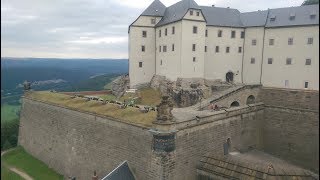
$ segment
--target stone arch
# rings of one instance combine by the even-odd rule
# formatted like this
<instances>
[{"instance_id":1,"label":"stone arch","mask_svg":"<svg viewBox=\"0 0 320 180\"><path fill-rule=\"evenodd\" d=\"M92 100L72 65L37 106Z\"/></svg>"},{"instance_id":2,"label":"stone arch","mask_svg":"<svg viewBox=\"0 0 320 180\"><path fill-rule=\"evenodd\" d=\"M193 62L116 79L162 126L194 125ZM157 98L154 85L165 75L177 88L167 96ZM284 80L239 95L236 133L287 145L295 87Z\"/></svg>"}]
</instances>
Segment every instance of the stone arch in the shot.
<instances>
[{"instance_id":1,"label":"stone arch","mask_svg":"<svg viewBox=\"0 0 320 180\"><path fill-rule=\"evenodd\" d=\"M226 73L226 81L229 82L233 82L234 74L234 73L230 71Z\"/></svg>"},{"instance_id":2,"label":"stone arch","mask_svg":"<svg viewBox=\"0 0 320 180\"><path fill-rule=\"evenodd\" d=\"M254 104L255 102L255 98L256 100L255 96L251 95L249 96L248 97L246 103L247 104Z\"/></svg>"},{"instance_id":3,"label":"stone arch","mask_svg":"<svg viewBox=\"0 0 320 180\"><path fill-rule=\"evenodd\" d=\"M230 106L231 107L236 107L240 106L240 103L237 101L233 101Z\"/></svg>"}]
</instances>

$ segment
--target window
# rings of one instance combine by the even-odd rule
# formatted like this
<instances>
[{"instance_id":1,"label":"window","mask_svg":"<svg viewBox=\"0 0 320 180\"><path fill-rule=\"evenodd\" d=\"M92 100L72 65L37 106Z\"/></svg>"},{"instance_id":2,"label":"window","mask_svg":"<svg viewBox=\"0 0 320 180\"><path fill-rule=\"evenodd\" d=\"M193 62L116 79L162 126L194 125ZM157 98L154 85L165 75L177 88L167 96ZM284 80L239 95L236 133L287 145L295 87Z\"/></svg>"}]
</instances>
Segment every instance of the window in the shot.
<instances>
[{"instance_id":1,"label":"window","mask_svg":"<svg viewBox=\"0 0 320 180\"><path fill-rule=\"evenodd\" d=\"M291 20L291 21L295 19L295 14L290 14L289 20Z\"/></svg>"},{"instance_id":2,"label":"window","mask_svg":"<svg viewBox=\"0 0 320 180\"><path fill-rule=\"evenodd\" d=\"M311 59L306 59L305 64L306 65L311 65Z\"/></svg>"},{"instance_id":3,"label":"window","mask_svg":"<svg viewBox=\"0 0 320 180\"><path fill-rule=\"evenodd\" d=\"M196 62L196 57L193 57L193 62Z\"/></svg>"},{"instance_id":4,"label":"window","mask_svg":"<svg viewBox=\"0 0 320 180\"><path fill-rule=\"evenodd\" d=\"M289 80L285 80L285 87L289 87Z\"/></svg>"},{"instance_id":5,"label":"window","mask_svg":"<svg viewBox=\"0 0 320 180\"><path fill-rule=\"evenodd\" d=\"M271 15L270 18L270 22L274 22L276 18L276 16L275 15Z\"/></svg>"},{"instance_id":6,"label":"window","mask_svg":"<svg viewBox=\"0 0 320 180\"><path fill-rule=\"evenodd\" d=\"M199 16L200 14L200 12L196 12L196 16Z\"/></svg>"},{"instance_id":7,"label":"window","mask_svg":"<svg viewBox=\"0 0 320 180\"><path fill-rule=\"evenodd\" d=\"M142 31L142 37L147 37L147 32L146 31Z\"/></svg>"},{"instance_id":8,"label":"window","mask_svg":"<svg viewBox=\"0 0 320 180\"><path fill-rule=\"evenodd\" d=\"M292 63L292 59L291 58L287 58L286 61L286 65L291 65Z\"/></svg>"},{"instance_id":9,"label":"window","mask_svg":"<svg viewBox=\"0 0 320 180\"><path fill-rule=\"evenodd\" d=\"M162 65L162 59L160 62L160 65Z\"/></svg>"},{"instance_id":10,"label":"window","mask_svg":"<svg viewBox=\"0 0 320 180\"><path fill-rule=\"evenodd\" d=\"M242 47L238 47L238 53L241 53L242 51Z\"/></svg>"},{"instance_id":11,"label":"window","mask_svg":"<svg viewBox=\"0 0 320 180\"><path fill-rule=\"evenodd\" d=\"M293 45L293 38L288 38L288 45Z\"/></svg>"},{"instance_id":12,"label":"window","mask_svg":"<svg viewBox=\"0 0 320 180\"><path fill-rule=\"evenodd\" d=\"M190 10L190 15L193 15L193 10Z\"/></svg>"},{"instance_id":13,"label":"window","mask_svg":"<svg viewBox=\"0 0 320 180\"><path fill-rule=\"evenodd\" d=\"M229 53L230 49L230 47L226 47L226 53Z\"/></svg>"},{"instance_id":14,"label":"window","mask_svg":"<svg viewBox=\"0 0 320 180\"><path fill-rule=\"evenodd\" d=\"M218 37L222 37L222 30L218 30Z\"/></svg>"},{"instance_id":15,"label":"window","mask_svg":"<svg viewBox=\"0 0 320 180\"><path fill-rule=\"evenodd\" d=\"M269 39L269 44L270 46L274 45L274 39Z\"/></svg>"},{"instance_id":16,"label":"window","mask_svg":"<svg viewBox=\"0 0 320 180\"><path fill-rule=\"evenodd\" d=\"M313 44L313 38L308 38L307 44Z\"/></svg>"},{"instance_id":17,"label":"window","mask_svg":"<svg viewBox=\"0 0 320 180\"><path fill-rule=\"evenodd\" d=\"M142 62L139 62L139 68L143 67L142 66Z\"/></svg>"},{"instance_id":18,"label":"window","mask_svg":"<svg viewBox=\"0 0 320 180\"><path fill-rule=\"evenodd\" d=\"M205 46L205 52L207 52L207 46Z\"/></svg>"},{"instance_id":19,"label":"window","mask_svg":"<svg viewBox=\"0 0 320 180\"><path fill-rule=\"evenodd\" d=\"M257 42L257 40L255 39L252 40L252 45L255 46Z\"/></svg>"},{"instance_id":20,"label":"window","mask_svg":"<svg viewBox=\"0 0 320 180\"><path fill-rule=\"evenodd\" d=\"M197 26L193 26L193 33L196 34L197 34Z\"/></svg>"},{"instance_id":21,"label":"window","mask_svg":"<svg viewBox=\"0 0 320 180\"><path fill-rule=\"evenodd\" d=\"M167 46L163 46L163 52L166 52L167 50Z\"/></svg>"},{"instance_id":22,"label":"window","mask_svg":"<svg viewBox=\"0 0 320 180\"><path fill-rule=\"evenodd\" d=\"M192 44L192 51L196 51L196 44Z\"/></svg>"},{"instance_id":23,"label":"window","mask_svg":"<svg viewBox=\"0 0 320 180\"><path fill-rule=\"evenodd\" d=\"M145 52L145 46L143 44L141 47L142 52Z\"/></svg>"},{"instance_id":24,"label":"window","mask_svg":"<svg viewBox=\"0 0 320 180\"><path fill-rule=\"evenodd\" d=\"M172 34L175 34L175 27L173 25L172 30Z\"/></svg>"},{"instance_id":25,"label":"window","mask_svg":"<svg viewBox=\"0 0 320 180\"><path fill-rule=\"evenodd\" d=\"M156 19L151 19L151 24L156 24Z\"/></svg>"},{"instance_id":26,"label":"window","mask_svg":"<svg viewBox=\"0 0 320 180\"><path fill-rule=\"evenodd\" d=\"M165 28L165 36L167 36L167 28Z\"/></svg>"},{"instance_id":27,"label":"window","mask_svg":"<svg viewBox=\"0 0 320 180\"><path fill-rule=\"evenodd\" d=\"M250 63L253 64L255 64L255 58L251 58L251 59Z\"/></svg>"},{"instance_id":28,"label":"window","mask_svg":"<svg viewBox=\"0 0 320 180\"><path fill-rule=\"evenodd\" d=\"M208 30L206 30L205 33L205 37L208 37Z\"/></svg>"},{"instance_id":29,"label":"window","mask_svg":"<svg viewBox=\"0 0 320 180\"><path fill-rule=\"evenodd\" d=\"M159 30L159 37L161 37L161 30Z\"/></svg>"},{"instance_id":30,"label":"window","mask_svg":"<svg viewBox=\"0 0 320 180\"><path fill-rule=\"evenodd\" d=\"M216 46L215 48L215 52L218 53L219 51L219 46Z\"/></svg>"},{"instance_id":31,"label":"window","mask_svg":"<svg viewBox=\"0 0 320 180\"><path fill-rule=\"evenodd\" d=\"M316 18L316 14L314 13L310 15L310 19L315 19Z\"/></svg>"},{"instance_id":32,"label":"window","mask_svg":"<svg viewBox=\"0 0 320 180\"><path fill-rule=\"evenodd\" d=\"M272 58L268 58L268 64L272 64L273 63L273 59Z\"/></svg>"},{"instance_id":33,"label":"window","mask_svg":"<svg viewBox=\"0 0 320 180\"><path fill-rule=\"evenodd\" d=\"M307 89L309 84L308 80L307 82L306 80L304 83L304 88L306 88Z\"/></svg>"},{"instance_id":34,"label":"window","mask_svg":"<svg viewBox=\"0 0 320 180\"><path fill-rule=\"evenodd\" d=\"M245 36L245 32L243 30L241 33L241 38L243 39Z\"/></svg>"},{"instance_id":35,"label":"window","mask_svg":"<svg viewBox=\"0 0 320 180\"><path fill-rule=\"evenodd\" d=\"M174 44L172 44L172 51L174 51Z\"/></svg>"},{"instance_id":36,"label":"window","mask_svg":"<svg viewBox=\"0 0 320 180\"><path fill-rule=\"evenodd\" d=\"M161 46L159 46L159 52L161 52Z\"/></svg>"},{"instance_id":37,"label":"window","mask_svg":"<svg viewBox=\"0 0 320 180\"><path fill-rule=\"evenodd\" d=\"M235 31L231 31L231 38L235 38L236 32Z\"/></svg>"}]
</instances>

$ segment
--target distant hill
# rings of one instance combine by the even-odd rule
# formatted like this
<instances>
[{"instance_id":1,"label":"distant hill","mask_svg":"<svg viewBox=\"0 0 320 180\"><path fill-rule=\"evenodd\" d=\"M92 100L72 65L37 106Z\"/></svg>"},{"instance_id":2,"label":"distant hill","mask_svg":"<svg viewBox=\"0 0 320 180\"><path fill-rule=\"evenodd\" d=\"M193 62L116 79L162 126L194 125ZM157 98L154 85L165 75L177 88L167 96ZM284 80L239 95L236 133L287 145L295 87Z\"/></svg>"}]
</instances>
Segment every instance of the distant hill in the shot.
<instances>
[{"instance_id":1,"label":"distant hill","mask_svg":"<svg viewBox=\"0 0 320 180\"><path fill-rule=\"evenodd\" d=\"M43 58L1 58L1 102L17 100L22 93L22 88L21 83L26 80L34 83L33 89L38 90L43 90L54 89L59 91L88 90L102 90L105 85L111 82L111 79L119 75L128 73L128 59L65 59Z\"/></svg>"}]
</instances>

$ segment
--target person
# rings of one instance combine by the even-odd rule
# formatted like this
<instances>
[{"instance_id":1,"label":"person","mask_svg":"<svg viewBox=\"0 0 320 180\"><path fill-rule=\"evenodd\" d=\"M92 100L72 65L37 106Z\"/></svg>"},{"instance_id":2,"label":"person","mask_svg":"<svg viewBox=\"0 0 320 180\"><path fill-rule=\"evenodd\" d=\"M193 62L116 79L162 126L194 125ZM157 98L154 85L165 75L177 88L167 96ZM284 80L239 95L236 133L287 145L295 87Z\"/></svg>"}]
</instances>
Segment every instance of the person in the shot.
<instances>
[{"instance_id":1,"label":"person","mask_svg":"<svg viewBox=\"0 0 320 180\"><path fill-rule=\"evenodd\" d=\"M94 175L92 176L92 180L98 180L98 175L97 177L96 171L94 171Z\"/></svg>"}]
</instances>

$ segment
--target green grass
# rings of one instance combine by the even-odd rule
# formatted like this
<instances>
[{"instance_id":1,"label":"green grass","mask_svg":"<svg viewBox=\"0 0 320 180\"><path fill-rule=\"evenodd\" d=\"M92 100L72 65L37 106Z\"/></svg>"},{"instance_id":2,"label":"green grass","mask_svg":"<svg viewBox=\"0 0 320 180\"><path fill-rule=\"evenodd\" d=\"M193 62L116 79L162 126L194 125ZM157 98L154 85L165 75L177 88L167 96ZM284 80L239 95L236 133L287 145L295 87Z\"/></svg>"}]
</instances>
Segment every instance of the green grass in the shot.
<instances>
[{"instance_id":1,"label":"green grass","mask_svg":"<svg viewBox=\"0 0 320 180\"><path fill-rule=\"evenodd\" d=\"M4 180L25 180L17 174L11 171L7 168L1 165L1 179Z\"/></svg>"},{"instance_id":2,"label":"green grass","mask_svg":"<svg viewBox=\"0 0 320 180\"><path fill-rule=\"evenodd\" d=\"M10 121L14 120L19 118L17 114L20 110L20 107L22 106L14 105L3 104L2 106L1 104L1 122Z\"/></svg>"},{"instance_id":3,"label":"green grass","mask_svg":"<svg viewBox=\"0 0 320 180\"><path fill-rule=\"evenodd\" d=\"M50 168L45 164L39 160L35 158L29 154L21 147L17 147L3 155L1 159L1 163L3 163L9 166L15 167L23 171L27 174L32 177L36 180L58 180L63 179L63 176L58 174L54 170Z\"/></svg>"},{"instance_id":4,"label":"green grass","mask_svg":"<svg viewBox=\"0 0 320 180\"><path fill-rule=\"evenodd\" d=\"M116 100L116 96L115 96L111 94L108 94L104 95L100 95L99 97L104 99L105 100L110 100L108 101L112 100Z\"/></svg>"}]
</instances>

